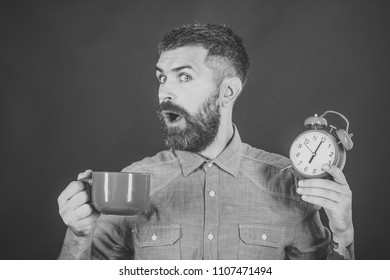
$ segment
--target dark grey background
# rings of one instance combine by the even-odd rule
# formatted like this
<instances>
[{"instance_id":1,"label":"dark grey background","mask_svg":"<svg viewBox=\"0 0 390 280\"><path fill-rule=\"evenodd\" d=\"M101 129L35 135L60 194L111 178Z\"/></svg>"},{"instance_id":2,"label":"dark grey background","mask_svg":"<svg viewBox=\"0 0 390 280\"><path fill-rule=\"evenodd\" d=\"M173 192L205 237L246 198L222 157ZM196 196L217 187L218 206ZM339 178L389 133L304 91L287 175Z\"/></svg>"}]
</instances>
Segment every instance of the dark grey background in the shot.
<instances>
[{"instance_id":1,"label":"dark grey background","mask_svg":"<svg viewBox=\"0 0 390 280\"><path fill-rule=\"evenodd\" d=\"M52 259L57 257L62 243L65 227L58 213L57 198L61 191L85 169L117 171L134 162L164 149L155 112L157 104L157 86L154 69L157 60L156 45L166 31L186 23L226 23L242 36L250 56L251 64L249 80L235 109L234 118L244 141L259 148L287 155L291 141L304 129L303 120L310 115L330 109L340 111L350 119L355 147L348 154L345 172L353 192L353 208L357 259L388 259L388 195L389 118L387 105L389 89L389 5L385 5L386 1L209 1L143 1L2 1L0 9L0 106L1 164L0 225L0 259ZM329 117L330 122L341 127L344 123Z\"/></svg>"}]
</instances>

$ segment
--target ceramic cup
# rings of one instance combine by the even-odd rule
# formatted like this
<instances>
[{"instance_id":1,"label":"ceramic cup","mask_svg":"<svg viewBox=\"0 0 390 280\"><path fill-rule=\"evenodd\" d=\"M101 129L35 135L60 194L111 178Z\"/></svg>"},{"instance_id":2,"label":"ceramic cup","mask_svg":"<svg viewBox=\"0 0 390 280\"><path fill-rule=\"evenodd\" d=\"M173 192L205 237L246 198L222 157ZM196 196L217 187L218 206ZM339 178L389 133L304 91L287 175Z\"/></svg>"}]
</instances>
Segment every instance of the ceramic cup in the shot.
<instances>
[{"instance_id":1,"label":"ceramic cup","mask_svg":"<svg viewBox=\"0 0 390 280\"><path fill-rule=\"evenodd\" d=\"M92 200L92 204L95 209L103 214L110 215L126 215L131 216L136 215L144 210L149 205L150 183L150 175L146 173L109 172L92 172L92 178L81 179L80 181L86 182L91 186Z\"/></svg>"}]
</instances>

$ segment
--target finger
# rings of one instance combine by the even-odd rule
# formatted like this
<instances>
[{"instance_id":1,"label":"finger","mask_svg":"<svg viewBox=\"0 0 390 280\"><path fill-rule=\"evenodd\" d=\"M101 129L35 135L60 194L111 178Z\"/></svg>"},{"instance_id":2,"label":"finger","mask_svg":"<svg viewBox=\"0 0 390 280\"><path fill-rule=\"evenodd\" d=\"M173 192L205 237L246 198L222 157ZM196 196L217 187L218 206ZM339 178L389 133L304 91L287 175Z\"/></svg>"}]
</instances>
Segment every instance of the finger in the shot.
<instances>
[{"instance_id":1,"label":"finger","mask_svg":"<svg viewBox=\"0 0 390 280\"><path fill-rule=\"evenodd\" d=\"M84 234L88 234L91 229L92 229L93 225L97 219L100 215L101 214L95 211L92 214L85 218L77 221L73 221L68 225L72 231L76 233L77 234L83 233Z\"/></svg>"},{"instance_id":2,"label":"finger","mask_svg":"<svg viewBox=\"0 0 390 280\"><path fill-rule=\"evenodd\" d=\"M325 198L314 196L312 196L302 195L302 200L306 201L306 202L314 204L329 210L335 209L337 207L337 203L331 200Z\"/></svg>"},{"instance_id":3,"label":"finger","mask_svg":"<svg viewBox=\"0 0 390 280\"><path fill-rule=\"evenodd\" d=\"M73 214L77 208L87 203L90 199L88 193L85 191L81 191L73 196L72 198L68 200L64 203L60 205L59 206L59 212L61 216L67 220L72 220L73 216Z\"/></svg>"},{"instance_id":4,"label":"finger","mask_svg":"<svg viewBox=\"0 0 390 280\"><path fill-rule=\"evenodd\" d=\"M320 188L333 191L339 193L343 193L343 189L339 187L341 186L340 185L330 180L324 179L307 179L303 180L300 180L298 183L299 188Z\"/></svg>"},{"instance_id":5,"label":"finger","mask_svg":"<svg viewBox=\"0 0 390 280\"><path fill-rule=\"evenodd\" d=\"M89 225L95 221L100 215L100 213L96 211L93 211L90 215L78 221L77 222L78 226L85 226Z\"/></svg>"},{"instance_id":6,"label":"finger","mask_svg":"<svg viewBox=\"0 0 390 280\"><path fill-rule=\"evenodd\" d=\"M94 209L91 215L86 218L88 218L94 220L96 220L101 214L101 213Z\"/></svg>"},{"instance_id":7,"label":"finger","mask_svg":"<svg viewBox=\"0 0 390 280\"><path fill-rule=\"evenodd\" d=\"M89 204L84 204L74 210L74 219L78 221L87 218L85 217L89 217L94 211L94 208Z\"/></svg>"},{"instance_id":8,"label":"finger","mask_svg":"<svg viewBox=\"0 0 390 280\"><path fill-rule=\"evenodd\" d=\"M342 198L341 194L330 190L319 188L298 188L297 191L299 194L307 196L313 196L322 198L330 200L334 202L339 202L343 199Z\"/></svg>"},{"instance_id":9,"label":"finger","mask_svg":"<svg viewBox=\"0 0 390 280\"><path fill-rule=\"evenodd\" d=\"M84 172L80 173L79 174L77 178L77 180L83 179L86 178L90 178L92 173L92 170L89 169Z\"/></svg>"},{"instance_id":10,"label":"finger","mask_svg":"<svg viewBox=\"0 0 390 280\"><path fill-rule=\"evenodd\" d=\"M325 171L333 177L334 181L338 183L343 185L347 185L348 184L344 174L343 173L338 167L332 165L324 164L322 167Z\"/></svg>"},{"instance_id":11,"label":"finger","mask_svg":"<svg viewBox=\"0 0 390 280\"><path fill-rule=\"evenodd\" d=\"M85 184L79 181L73 181L65 188L58 198L58 203L61 207L64 204L76 194L86 189L86 188Z\"/></svg>"},{"instance_id":12,"label":"finger","mask_svg":"<svg viewBox=\"0 0 390 280\"><path fill-rule=\"evenodd\" d=\"M74 195L68 202L67 208L71 210L74 210L82 205L88 203L90 200L90 196L86 189L85 191L82 191Z\"/></svg>"}]
</instances>

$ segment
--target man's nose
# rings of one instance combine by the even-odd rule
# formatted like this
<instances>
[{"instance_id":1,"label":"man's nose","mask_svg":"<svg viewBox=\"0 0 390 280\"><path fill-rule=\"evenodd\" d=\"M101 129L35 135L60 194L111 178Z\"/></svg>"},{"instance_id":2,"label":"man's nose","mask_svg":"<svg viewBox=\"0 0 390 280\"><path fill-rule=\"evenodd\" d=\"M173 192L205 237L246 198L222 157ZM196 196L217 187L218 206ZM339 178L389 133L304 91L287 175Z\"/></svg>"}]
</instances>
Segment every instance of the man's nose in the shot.
<instances>
[{"instance_id":1,"label":"man's nose","mask_svg":"<svg viewBox=\"0 0 390 280\"><path fill-rule=\"evenodd\" d=\"M174 101L176 98L177 97L172 88L172 87L167 84L161 84L159 88L158 95L159 101L160 103L164 101Z\"/></svg>"}]
</instances>

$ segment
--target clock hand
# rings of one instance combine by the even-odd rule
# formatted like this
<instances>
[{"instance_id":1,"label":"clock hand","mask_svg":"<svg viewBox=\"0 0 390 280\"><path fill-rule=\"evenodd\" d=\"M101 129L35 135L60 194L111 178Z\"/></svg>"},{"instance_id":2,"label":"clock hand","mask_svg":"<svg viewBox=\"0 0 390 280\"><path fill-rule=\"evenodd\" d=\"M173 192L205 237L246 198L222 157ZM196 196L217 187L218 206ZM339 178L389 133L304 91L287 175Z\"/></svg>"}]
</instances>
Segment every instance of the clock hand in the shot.
<instances>
[{"instance_id":1,"label":"clock hand","mask_svg":"<svg viewBox=\"0 0 390 280\"><path fill-rule=\"evenodd\" d=\"M322 140L316 149L314 153L315 155L316 153L323 142Z\"/></svg>"},{"instance_id":2,"label":"clock hand","mask_svg":"<svg viewBox=\"0 0 390 280\"><path fill-rule=\"evenodd\" d=\"M314 153L313 152L305 142L304 143L305 145L309 150L313 155Z\"/></svg>"},{"instance_id":3,"label":"clock hand","mask_svg":"<svg viewBox=\"0 0 390 280\"><path fill-rule=\"evenodd\" d=\"M309 165L310 164L316 155L316 153L320 147L323 142L322 140L317 147L309 161Z\"/></svg>"}]
</instances>

